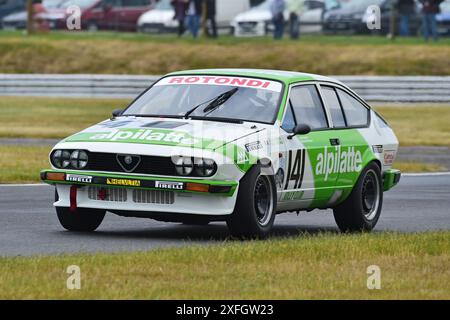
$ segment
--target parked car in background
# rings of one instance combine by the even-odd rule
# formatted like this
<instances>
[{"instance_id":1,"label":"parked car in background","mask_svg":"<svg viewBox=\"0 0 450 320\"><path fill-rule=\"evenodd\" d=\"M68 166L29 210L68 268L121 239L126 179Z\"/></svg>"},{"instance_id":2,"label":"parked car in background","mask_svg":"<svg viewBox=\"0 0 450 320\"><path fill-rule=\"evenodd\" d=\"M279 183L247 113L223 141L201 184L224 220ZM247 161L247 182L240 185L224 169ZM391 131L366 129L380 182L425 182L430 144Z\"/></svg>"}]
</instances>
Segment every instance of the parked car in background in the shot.
<instances>
[{"instance_id":1,"label":"parked car in background","mask_svg":"<svg viewBox=\"0 0 450 320\"><path fill-rule=\"evenodd\" d=\"M160 0L156 5L153 10L144 13L139 19L137 23L137 29L142 32L156 33L171 32L176 30L178 23L174 19L175 12L174 11L170 0ZM217 26L219 29L230 28L230 23L236 15L249 9L250 7L250 0L216 0L217 11L216 20Z\"/></svg>"},{"instance_id":2,"label":"parked car in background","mask_svg":"<svg viewBox=\"0 0 450 320\"><path fill-rule=\"evenodd\" d=\"M47 21L51 29L66 29L66 21L69 14L67 10L71 5L79 6L81 10L81 17L82 29L94 31L99 30L109 30L132 31L136 31L136 22L141 14L151 9L153 5L153 0L66 0L56 8L51 9L39 16L39 18Z\"/></svg>"},{"instance_id":3,"label":"parked car in background","mask_svg":"<svg viewBox=\"0 0 450 320\"><path fill-rule=\"evenodd\" d=\"M13 13L17 12L24 11L26 4L26 0L0 0L0 22L5 17ZM3 25L3 24L4 23L0 24Z\"/></svg>"},{"instance_id":4,"label":"parked car in background","mask_svg":"<svg viewBox=\"0 0 450 320\"><path fill-rule=\"evenodd\" d=\"M235 36L263 36L272 32L274 28L272 21L272 16L270 10L270 6L271 0L267 0L262 3L249 10L238 15L233 19L232 24ZM305 0L304 2L305 10L300 17L301 33L307 33L320 32L322 29L322 21L324 12L327 10L337 6L338 4L337 0ZM285 20L288 21L289 16L289 12L285 11Z\"/></svg>"},{"instance_id":5,"label":"parked car in background","mask_svg":"<svg viewBox=\"0 0 450 320\"><path fill-rule=\"evenodd\" d=\"M27 11L25 10L25 6L23 6L21 11L10 14L4 17L2 21L2 25L4 29L15 30L20 29L24 29L27 27L28 15ZM44 12L51 10L57 9L61 4L68 0L43 0L42 3L34 3L34 12L39 16ZM39 28L39 21L37 21L38 26Z\"/></svg>"},{"instance_id":6,"label":"parked car in background","mask_svg":"<svg viewBox=\"0 0 450 320\"><path fill-rule=\"evenodd\" d=\"M376 33L386 34L389 32L392 2L393 0L352 0L345 3L341 3L339 7L326 13L324 17L323 31L326 33L336 34L337 33L353 34ZM367 28L367 21L374 21L373 13L368 8L372 5L376 5L380 7L381 11L381 30L371 30ZM416 14L410 18L410 34L416 34L419 32L421 24L420 10L419 9L418 3L416 3Z\"/></svg>"},{"instance_id":7,"label":"parked car in background","mask_svg":"<svg viewBox=\"0 0 450 320\"><path fill-rule=\"evenodd\" d=\"M441 13L436 16L436 18L438 26L438 32L443 35L450 35L450 0L443 1L440 6L441 12Z\"/></svg>"}]
</instances>

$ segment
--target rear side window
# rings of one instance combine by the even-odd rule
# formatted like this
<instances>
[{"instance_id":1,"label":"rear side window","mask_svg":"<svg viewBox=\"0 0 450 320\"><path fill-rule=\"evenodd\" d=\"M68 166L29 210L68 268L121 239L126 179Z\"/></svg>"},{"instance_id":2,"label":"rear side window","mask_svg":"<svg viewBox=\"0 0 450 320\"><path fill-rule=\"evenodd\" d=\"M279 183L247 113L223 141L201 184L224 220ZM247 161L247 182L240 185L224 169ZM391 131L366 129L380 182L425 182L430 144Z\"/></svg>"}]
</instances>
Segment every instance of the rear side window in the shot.
<instances>
[{"instance_id":1,"label":"rear side window","mask_svg":"<svg viewBox=\"0 0 450 320\"><path fill-rule=\"evenodd\" d=\"M334 126L335 127L344 127L347 125L346 124L342 109L338 98L336 92L333 87L322 86L321 88L323 98L325 102L329 109Z\"/></svg>"},{"instance_id":2,"label":"rear side window","mask_svg":"<svg viewBox=\"0 0 450 320\"><path fill-rule=\"evenodd\" d=\"M320 99L317 89L315 85L306 85L302 86L295 87L291 90L290 99L294 112L297 124L305 124L309 125L313 129L319 129L328 128L328 124L326 118L323 106Z\"/></svg>"},{"instance_id":3,"label":"rear side window","mask_svg":"<svg viewBox=\"0 0 450 320\"><path fill-rule=\"evenodd\" d=\"M356 99L347 93L339 89L337 89L338 94L344 111L348 126L352 127L359 126L367 126L369 117L369 110L361 103Z\"/></svg>"}]
</instances>

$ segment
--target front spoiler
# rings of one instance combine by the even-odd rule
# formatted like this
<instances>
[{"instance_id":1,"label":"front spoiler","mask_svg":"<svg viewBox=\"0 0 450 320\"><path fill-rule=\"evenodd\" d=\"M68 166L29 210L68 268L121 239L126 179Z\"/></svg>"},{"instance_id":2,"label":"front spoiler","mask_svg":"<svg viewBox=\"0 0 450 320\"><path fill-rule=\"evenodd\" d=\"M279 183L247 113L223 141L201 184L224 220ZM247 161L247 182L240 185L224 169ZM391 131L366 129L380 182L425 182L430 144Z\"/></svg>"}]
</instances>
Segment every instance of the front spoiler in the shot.
<instances>
[{"instance_id":1,"label":"front spoiler","mask_svg":"<svg viewBox=\"0 0 450 320\"><path fill-rule=\"evenodd\" d=\"M397 185L400 180L401 176L401 170L391 169L384 172L383 179L383 190L386 191L390 190L392 188L396 185Z\"/></svg>"},{"instance_id":2,"label":"front spoiler","mask_svg":"<svg viewBox=\"0 0 450 320\"><path fill-rule=\"evenodd\" d=\"M233 181L198 180L178 178L156 177L146 177L133 175L109 173L87 172L64 170L43 170L40 174L41 181L51 185L56 185L60 184L67 185L90 186L95 186L113 188L122 188L156 190L167 190L179 192L184 192L219 195L231 197L235 192L239 182Z\"/></svg>"}]
</instances>

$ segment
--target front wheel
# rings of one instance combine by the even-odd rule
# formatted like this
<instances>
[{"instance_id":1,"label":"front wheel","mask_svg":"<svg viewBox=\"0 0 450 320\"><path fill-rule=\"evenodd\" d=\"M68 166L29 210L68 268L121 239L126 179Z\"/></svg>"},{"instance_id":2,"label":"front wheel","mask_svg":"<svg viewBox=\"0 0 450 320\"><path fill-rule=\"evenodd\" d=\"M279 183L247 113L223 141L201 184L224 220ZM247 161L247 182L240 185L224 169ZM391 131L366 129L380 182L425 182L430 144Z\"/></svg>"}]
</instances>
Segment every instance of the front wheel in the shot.
<instances>
[{"instance_id":1,"label":"front wheel","mask_svg":"<svg viewBox=\"0 0 450 320\"><path fill-rule=\"evenodd\" d=\"M339 228L342 232L371 231L375 226L379 218L381 212L383 200L383 193L381 171L380 167L374 162L371 162L362 172L357 182L348 198L341 204L334 208L334 218Z\"/></svg>"},{"instance_id":2,"label":"front wheel","mask_svg":"<svg viewBox=\"0 0 450 320\"><path fill-rule=\"evenodd\" d=\"M240 184L237 200L234 212L227 221L228 228L233 236L240 238L264 238L268 236L273 226L276 213L276 191L273 177L261 174L260 166L255 166L245 175Z\"/></svg>"}]
</instances>

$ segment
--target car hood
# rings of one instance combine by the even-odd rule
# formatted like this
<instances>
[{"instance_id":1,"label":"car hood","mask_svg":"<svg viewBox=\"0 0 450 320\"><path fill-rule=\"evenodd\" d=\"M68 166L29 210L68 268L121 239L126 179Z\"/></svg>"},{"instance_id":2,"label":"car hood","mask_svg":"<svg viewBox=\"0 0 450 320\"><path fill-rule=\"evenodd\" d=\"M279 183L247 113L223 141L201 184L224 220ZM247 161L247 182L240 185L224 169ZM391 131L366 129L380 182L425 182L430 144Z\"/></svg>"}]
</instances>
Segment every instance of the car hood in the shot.
<instances>
[{"instance_id":1,"label":"car hood","mask_svg":"<svg viewBox=\"0 0 450 320\"><path fill-rule=\"evenodd\" d=\"M4 22L22 21L26 21L28 15L26 11L21 11L23 12L19 12L8 15L5 17L3 19Z\"/></svg>"},{"instance_id":2,"label":"car hood","mask_svg":"<svg viewBox=\"0 0 450 320\"><path fill-rule=\"evenodd\" d=\"M140 24L147 23L165 23L168 21L172 20L174 16L174 11L172 10L153 10L146 12L140 16L138 23Z\"/></svg>"},{"instance_id":3,"label":"car hood","mask_svg":"<svg viewBox=\"0 0 450 320\"><path fill-rule=\"evenodd\" d=\"M269 125L249 123L239 124L208 121L176 119L122 117L112 120L107 120L84 130L65 139L64 143L86 142L91 143L121 143L148 144L172 146L205 148L213 150L244 137L266 130L270 127Z\"/></svg>"}]
</instances>

